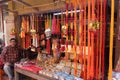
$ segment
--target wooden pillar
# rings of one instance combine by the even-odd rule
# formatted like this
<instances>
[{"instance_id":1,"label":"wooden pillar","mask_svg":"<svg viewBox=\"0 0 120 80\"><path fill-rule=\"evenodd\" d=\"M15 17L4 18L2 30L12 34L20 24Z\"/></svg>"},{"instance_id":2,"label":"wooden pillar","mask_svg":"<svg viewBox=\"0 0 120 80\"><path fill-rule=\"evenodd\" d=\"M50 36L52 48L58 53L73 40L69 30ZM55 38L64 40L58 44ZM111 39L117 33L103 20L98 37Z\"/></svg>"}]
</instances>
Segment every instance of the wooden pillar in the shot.
<instances>
[{"instance_id":1,"label":"wooden pillar","mask_svg":"<svg viewBox=\"0 0 120 80\"><path fill-rule=\"evenodd\" d=\"M3 14L3 10L4 9L0 8L0 32L3 33L4 33L4 25ZM4 39L4 35L2 34L1 33L0 38Z\"/></svg>"}]
</instances>

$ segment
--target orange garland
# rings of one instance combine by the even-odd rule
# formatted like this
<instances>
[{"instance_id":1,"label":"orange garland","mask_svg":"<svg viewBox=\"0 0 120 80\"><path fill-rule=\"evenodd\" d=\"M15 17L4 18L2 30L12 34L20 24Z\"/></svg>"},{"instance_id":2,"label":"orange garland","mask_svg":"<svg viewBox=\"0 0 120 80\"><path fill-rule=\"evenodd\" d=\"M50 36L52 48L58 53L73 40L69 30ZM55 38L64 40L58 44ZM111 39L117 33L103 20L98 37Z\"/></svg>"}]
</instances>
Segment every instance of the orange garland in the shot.
<instances>
[{"instance_id":1,"label":"orange garland","mask_svg":"<svg viewBox=\"0 0 120 80\"><path fill-rule=\"evenodd\" d=\"M74 18L74 37L75 35L74 42L74 76L78 75L77 74L77 55L76 51L77 39L76 41L77 37L77 33L76 35L77 31L76 33L77 26L76 23L77 19L77 15L76 11L77 5L76 0L74 2L74 11L75 9Z\"/></svg>"}]
</instances>

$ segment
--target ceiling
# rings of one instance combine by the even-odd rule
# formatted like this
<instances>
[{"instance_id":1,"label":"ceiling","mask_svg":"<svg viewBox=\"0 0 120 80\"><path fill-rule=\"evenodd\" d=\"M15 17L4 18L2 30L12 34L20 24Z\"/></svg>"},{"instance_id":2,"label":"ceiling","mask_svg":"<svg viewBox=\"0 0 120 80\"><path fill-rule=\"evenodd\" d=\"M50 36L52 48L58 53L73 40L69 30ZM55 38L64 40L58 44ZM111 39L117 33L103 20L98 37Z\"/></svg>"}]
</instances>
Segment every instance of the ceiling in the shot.
<instances>
[{"instance_id":1,"label":"ceiling","mask_svg":"<svg viewBox=\"0 0 120 80\"><path fill-rule=\"evenodd\" d=\"M13 12L11 13L18 12L18 14L22 14L33 13L39 12L37 13L43 12L47 12L51 11L55 10L53 11L58 10L65 10L65 0L0 0L0 7L2 7L4 11L9 12ZM117 12L118 1L120 0L115 0L115 9ZM111 2L110 1L112 0L107 0L107 4L109 4L106 6L111 7ZM11 5L10 4L12 4L12 8Z\"/></svg>"}]
</instances>

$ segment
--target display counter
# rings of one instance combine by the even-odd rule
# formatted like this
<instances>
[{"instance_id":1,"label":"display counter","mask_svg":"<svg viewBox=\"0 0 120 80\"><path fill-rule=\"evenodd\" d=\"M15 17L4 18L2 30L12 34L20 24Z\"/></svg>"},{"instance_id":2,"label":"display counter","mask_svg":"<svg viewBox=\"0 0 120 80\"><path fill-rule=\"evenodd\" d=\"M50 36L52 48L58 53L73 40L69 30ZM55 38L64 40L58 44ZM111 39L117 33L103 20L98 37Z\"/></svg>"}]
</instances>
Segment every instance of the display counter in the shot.
<instances>
[{"instance_id":1,"label":"display counter","mask_svg":"<svg viewBox=\"0 0 120 80\"><path fill-rule=\"evenodd\" d=\"M25 70L18 67L15 67L15 71L14 69L15 73L15 80L20 80L19 77L20 74L30 77L37 80L57 80L53 78L51 78L49 77L41 74L30 72L32 71Z\"/></svg>"}]
</instances>

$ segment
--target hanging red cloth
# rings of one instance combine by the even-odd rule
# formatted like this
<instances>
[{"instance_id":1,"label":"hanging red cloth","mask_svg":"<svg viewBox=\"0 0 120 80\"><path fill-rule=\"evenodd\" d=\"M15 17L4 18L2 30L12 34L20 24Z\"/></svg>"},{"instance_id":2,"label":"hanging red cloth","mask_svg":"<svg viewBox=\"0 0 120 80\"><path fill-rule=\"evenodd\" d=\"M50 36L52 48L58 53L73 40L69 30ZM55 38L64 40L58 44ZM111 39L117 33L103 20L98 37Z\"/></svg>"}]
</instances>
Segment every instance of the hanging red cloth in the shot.
<instances>
[{"instance_id":1,"label":"hanging red cloth","mask_svg":"<svg viewBox=\"0 0 120 80\"><path fill-rule=\"evenodd\" d=\"M25 38L25 48L29 48L31 45L31 35L27 34Z\"/></svg>"},{"instance_id":2,"label":"hanging red cloth","mask_svg":"<svg viewBox=\"0 0 120 80\"><path fill-rule=\"evenodd\" d=\"M53 16L52 23L52 34L56 34L56 20L55 16Z\"/></svg>"},{"instance_id":3,"label":"hanging red cloth","mask_svg":"<svg viewBox=\"0 0 120 80\"><path fill-rule=\"evenodd\" d=\"M59 18L57 18L57 22L56 31L57 34L60 34L60 23Z\"/></svg>"}]
</instances>

